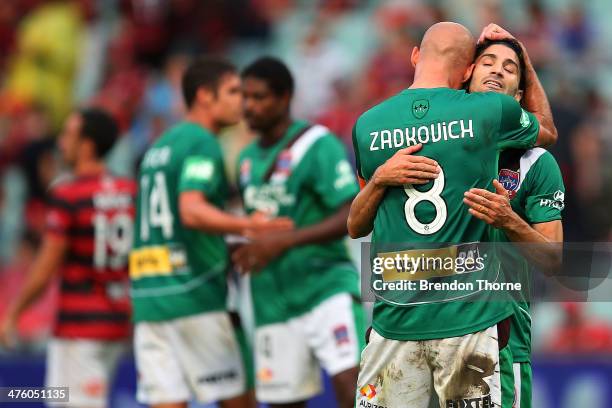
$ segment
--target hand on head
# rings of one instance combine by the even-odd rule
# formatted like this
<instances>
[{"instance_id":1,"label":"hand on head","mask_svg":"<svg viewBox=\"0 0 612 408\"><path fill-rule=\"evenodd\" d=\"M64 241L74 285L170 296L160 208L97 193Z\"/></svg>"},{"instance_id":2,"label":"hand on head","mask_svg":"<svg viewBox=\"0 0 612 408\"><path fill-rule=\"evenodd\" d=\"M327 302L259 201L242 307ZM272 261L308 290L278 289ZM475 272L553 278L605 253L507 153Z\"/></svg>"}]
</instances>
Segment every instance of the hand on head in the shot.
<instances>
[{"instance_id":1,"label":"hand on head","mask_svg":"<svg viewBox=\"0 0 612 408\"><path fill-rule=\"evenodd\" d=\"M486 40L492 40L492 41L508 39L515 39L515 37L506 30L500 26L493 23L491 23L484 27L478 39L477 43L481 43Z\"/></svg>"}]
</instances>

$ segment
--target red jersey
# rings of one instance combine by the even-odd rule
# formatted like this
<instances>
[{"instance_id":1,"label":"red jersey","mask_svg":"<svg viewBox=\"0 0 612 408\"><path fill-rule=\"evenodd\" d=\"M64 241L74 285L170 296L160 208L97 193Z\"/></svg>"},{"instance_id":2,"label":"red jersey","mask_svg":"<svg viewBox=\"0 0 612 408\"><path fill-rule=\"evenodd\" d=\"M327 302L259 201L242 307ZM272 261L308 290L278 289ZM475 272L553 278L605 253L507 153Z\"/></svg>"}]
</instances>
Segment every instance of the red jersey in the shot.
<instances>
[{"instance_id":1,"label":"red jersey","mask_svg":"<svg viewBox=\"0 0 612 408\"><path fill-rule=\"evenodd\" d=\"M129 296L128 255L132 245L135 194L136 186L132 180L104 174L71 178L52 187L47 212L46 233L67 239L67 250L62 267L59 305L54 331L56 337L69 337L112 340L124 338L130 335L130 303Z\"/></svg>"}]
</instances>

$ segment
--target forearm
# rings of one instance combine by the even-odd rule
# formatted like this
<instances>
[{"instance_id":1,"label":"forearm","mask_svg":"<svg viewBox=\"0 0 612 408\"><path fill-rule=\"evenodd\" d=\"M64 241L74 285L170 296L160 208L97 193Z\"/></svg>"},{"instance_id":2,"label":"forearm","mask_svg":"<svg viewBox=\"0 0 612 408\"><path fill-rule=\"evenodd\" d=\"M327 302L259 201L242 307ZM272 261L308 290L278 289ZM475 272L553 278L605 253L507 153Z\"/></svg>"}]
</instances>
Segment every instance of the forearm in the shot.
<instances>
[{"instance_id":1,"label":"forearm","mask_svg":"<svg viewBox=\"0 0 612 408\"><path fill-rule=\"evenodd\" d=\"M504 230L504 231L509 239L513 242L536 243L545 243L549 242L547 238L533 228L519 216L517 214L515 218Z\"/></svg>"},{"instance_id":2,"label":"forearm","mask_svg":"<svg viewBox=\"0 0 612 408\"><path fill-rule=\"evenodd\" d=\"M292 231L288 240L288 247L293 247L311 244L318 244L323 243L344 237L347 233L347 220L350 208L350 204L346 203L336 213L316 224Z\"/></svg>"},{"instance_id":3,"label":"forearm","mask_svg":"<svg viewBox=\"0 0 612 408\"><path fill-rule=\"evenodd\" d=\"M523 48L525 59L525 91L522 100L524 108L535 115L540 124L540 133L538 137L538 145L549 145L555 143L557 139L557 131L554 122L551 108L547 97L543 87L532 64L524 47Z\"/></svg>"},{"instance_id":4,"label":"forearm","mask_svg":"<svg viewBox=\"0 0 612 408\"><path fill-rule=\"evenodd\" d=\"M181 204L180 213L182 222L186 227L213 234L225 234L229 233L238 234L242 233L251 226L249 219L244 217L235 216L219 209L212 205L206 202L192 202L187 204Z\"/></svg>"},{"instance_id":5,"label":"forearm","mask_svg":"<svg viewBox=\"0 0 612 408\"><path fill-rule=\"evenodd\" d=\"M22 290L16 299L9 307L7 313L8 318L17 320L21 314L40 298L50 281L53 273L49 268L54 268L54 265L46 265L42 263L40 259L36 259L34 264L30 272Z\"/></svg>"},{"instance_id":6,"label":"forearm","mask_svg":"<svg viewBox=\"0 0 612 408\"><path fill-rule=\"evenodd\" d=\"M534 264L545 272L549 270L557 268L560 264L562 259L562 248L561 244L547 237L517 216L517 220L508 227L503 230L510 241L520 244L519 249L527 259L530 262Z\"/></svg>"},{"instance_id":7,"label":"forearm","mask_svg":"<svg viewBox=\"0 0 612 408\"><path fill-rule=\"evenodd\" d=\"M359 238L367 235L373 230L375 217L379 206L385 195L387 186L397 187L412 184L420 185L425 184L438 177L441 169L437 162L427 157L412 155L422 149L422 144L418 144L396 151L391 158L377 168L370 180L363 188L352 203L347 222L349 235L353 238Z\"/></svg>"},{"instance_id":8,"label":"forearm","mask_svg":"<svg viewBox=\"0 0 612 408\"><path fill-rule=\"evenodd\" d=\"M359 193L352 202L347 222L348 231L351 238L358 238L368 235L373 229L374 220L379 206L386 192L386 187L378 184L372 179Z\"/></svg>"}]
</instances>

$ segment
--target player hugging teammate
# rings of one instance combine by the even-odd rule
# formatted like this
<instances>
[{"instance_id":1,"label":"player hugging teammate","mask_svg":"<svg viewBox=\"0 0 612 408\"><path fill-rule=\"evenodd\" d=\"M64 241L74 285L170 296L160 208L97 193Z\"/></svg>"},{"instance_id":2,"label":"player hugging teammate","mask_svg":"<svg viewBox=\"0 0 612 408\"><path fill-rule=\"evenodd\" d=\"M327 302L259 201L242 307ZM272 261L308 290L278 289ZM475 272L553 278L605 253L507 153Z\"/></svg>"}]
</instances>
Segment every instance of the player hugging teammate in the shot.
<instances>
[{"instance_id":1,"label":"player hugging teammate","mask_svg":"<svg viewBox=\"0 0 612 408\"><path fill-rule=\"evenodd\" d=\"M399 243L447 243L452 246L490 240L548 243L562 241L560 214L564 189L558 167L549 153L533 146L553 143L557 136L546 96L523 48L498 26L490 25L483 30L474 65L474 41L464 27L451 23L439 23L427 30L420 47L413 50L412 61L415 66L415 81L410 88L372 108L359 118L354 129L353 139L359 174L364 186L352 205L348 223L351 237L363 236L373 231L372 245ZM434 390L441 408L471 407L530 407L529 319L527 302L495 302L494 295L485 293L476 301L451 300L438 302L402 304L379 300L375 303L372 329L362 359L357 390L357 402L359 407L428 407ZM416 128L419 144L385 149L373 148L372 140L381 129ZM469 118L471 137L433 143L426 137L428 127ZM524 260L516 259L512 266L520 265L522 274L529 272ZM512 197L496 179L498 175L512 191ZM413 187L431 181L433 186L426 190ZM468 80L470 93L460 90ZM535 261L542 261L542 254L532 254ZM498 173L498 152L503 156ZM430 202L429 206L416 206L421 201ZM508 183L508 177L516 177L515 183Z\"/></svg>"},{"instance_id":2,"label":"player hugging teammate","mask_svg":"<svg viewBox=\"0 0 612 408\"><path fill-rule=\"evenodd\" d=\"M474 215L496 228L499 241L538 243L527 258L532 264L547 268L559 262L559 253L555 244L563 241L563 232L561 219L565 189L559 167L553 155L541 148L527 149L510 149L500 152L498 181L494 181L496 193L474 191L466 193L466 201ZM498 92L507 94L519 102L534 95L529 88L534 86L536 75L525 48L501 27L492 24L484 29L485 40L477 44L475 66L468 88L470 92ZM501 354L502 407L531 408L531 319L528 299L520 299L512 304L514 311L511 320L512 326L508 345ZM511 266L519 279L528 282L529 264L524 259L516 259L510 264L505 262L502 266Z\"/></svg>"}]
</instances>

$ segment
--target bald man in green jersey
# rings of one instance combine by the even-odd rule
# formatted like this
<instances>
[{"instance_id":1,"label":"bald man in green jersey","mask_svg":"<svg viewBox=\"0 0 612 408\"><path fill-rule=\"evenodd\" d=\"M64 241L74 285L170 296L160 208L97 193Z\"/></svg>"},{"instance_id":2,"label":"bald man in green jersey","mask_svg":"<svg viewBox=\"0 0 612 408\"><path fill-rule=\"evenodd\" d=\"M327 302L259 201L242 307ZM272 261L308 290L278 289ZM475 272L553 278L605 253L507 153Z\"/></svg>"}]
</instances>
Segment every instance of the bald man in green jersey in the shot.
<instances>
[{"instance_id":1,"label":"bald man in green jersey","mask_svg":"<svg viewBox=\"0 0 612 408\"><path fill-rule=\"evenodd\" d=\"M491 240L492 229L468 213L462 204L464 192L472 188L491 189L491 181L497 176L497 158L500 151L509 148L530 148L536 144L548 144L557 140L548 105L534 109L535 115L523 109L513 98L497 93L469 94L459 89L471 75L475 43L467 29L455 23L438 23L428 30L419 48L413 50L412 61L416 68L414 83L410 88L374 107L359 118L354 129L354 145L359 174L366 184L353 203L348 222L349 233L354 237L363 236L373 230L373 247L391 243L406 243L407 249L419 244L447 243L441 250L457 255L464 244ZM489 302L486 294L478 302L452 301L400 304L378 299L374 307L373 325L368 344L363 352L357 392L357 406L427 407L434 388L442 407L501 405L501 382L499 374L499 350L507 343L512 306L507 302ZM418 189L402 180L403 169L392 158L415 146L421 149L415 154L435 160L440 170L430 189ZM489 273L495 266L491 259L479 273Z\"/></svg>"}]
</instances>

